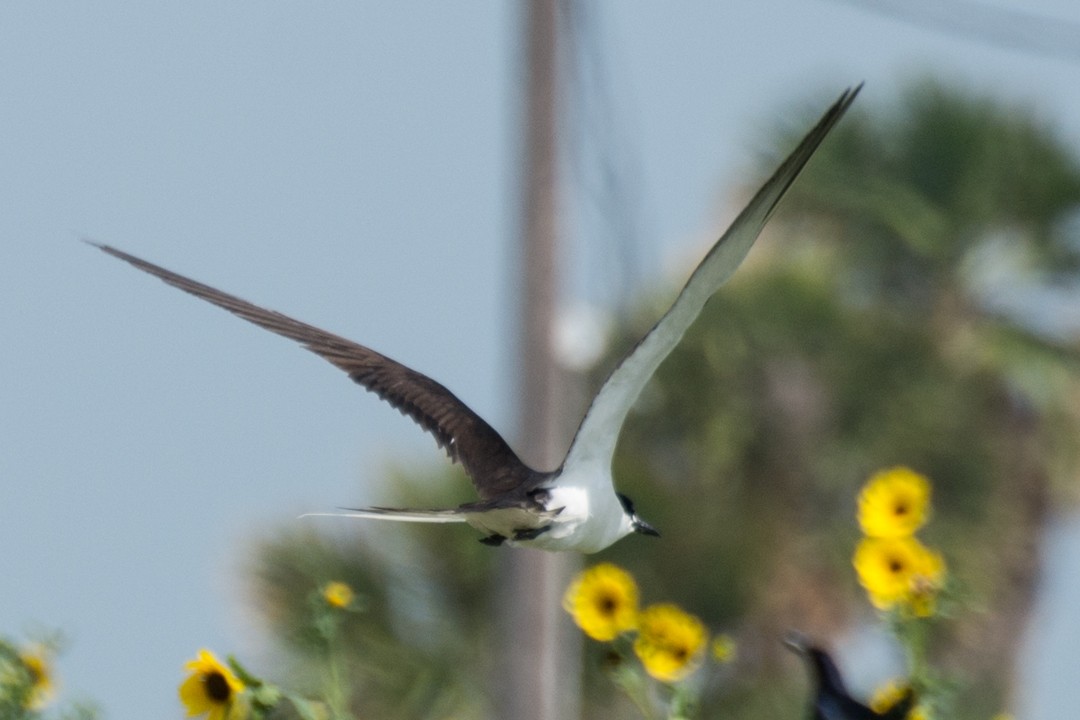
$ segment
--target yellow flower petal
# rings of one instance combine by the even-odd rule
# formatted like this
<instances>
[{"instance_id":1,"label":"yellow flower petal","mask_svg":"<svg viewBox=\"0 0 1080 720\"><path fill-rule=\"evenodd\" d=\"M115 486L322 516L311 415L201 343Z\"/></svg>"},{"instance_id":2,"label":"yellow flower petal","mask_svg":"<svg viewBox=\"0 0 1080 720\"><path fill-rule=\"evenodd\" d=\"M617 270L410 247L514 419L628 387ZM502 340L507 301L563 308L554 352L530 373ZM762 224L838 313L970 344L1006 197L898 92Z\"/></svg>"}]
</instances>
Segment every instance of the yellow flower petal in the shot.
<instances>
[{"instance_id":1,"label":"yellow flower petal","mask_svg":"<svg viewBox=\"0 0 1080 720\"><path fill-rule=\"evenodd\" d=\"M724 634L717 635L711 644L711 651L713 659L720 663L727 663L734 660L737 652L737 645L734 639L730 635Z\"/></svg>"},{"instance_id":2,"label":"yellow flower petal","mask_svg":"<svg viewBox=\"0 0 1080 720\"><path fill-rule=\"evenodd\" d=\"M903 603L917 615L926 617L934 611L933 601L945 578L945 562L940 554L926 547L914 537L895 538L864 538L857 547L852 561L859 579L875 607L886 610Z\"/></svg>"},{"instance_id":3,"label":"yellow flower petal","mask_svg":"<svg viewBox=\"0 0 1080 720\"><path fill-rule=\"evenodd\" d=\"M221 663L213 653L202 648L195 659L184 664L190 675L179 685L179 696L186 709L188 718L206 714L209 720L235 720L243 715L244 704L237 702L237 696L244 692L245 686L227 666Z\"/></svg>"},{"instance_id":4,"label":"yellow flower petal","mask_svg":"<svg viewBox=\"0 0 1080 720\"><path fill-rule=\"evenodd\" d=\"M354 597L354 593L350 586L343 582L335 581L327 584L323 589L322 594L324 599L330 606L341 609L346 608L352 604Z\"/></svg>"},{"instance_id":5,"label":"yellow flower petal","mask_svg":"<svg viewBox=\"0 0 1080 720\"><path fill-rule=\"evenodd\" d=\"M639 616L639 632L634 644L634 650L649 675L663 682L670 683L678 682L695 670L701 662L708 637L704 626L699 619L673 604L657 604L644 609Z\"/></svg>"},{"instance_id":6,"label":"yellow flower petal","mask_svg":"<svg viewBox=\"0 0 1080 720\"><path fill-rule=\"evenodd\" d=\"M31 679L31 688L27 703L27 707L32 710L40 710L49 704L55 695L55 687L50 654L47 648L35 645L20 652L19 657Z\"/></svg>"},{"instance_id":7,"label":"yellow flower petal","mask_svg":"<svg viewBox=\"0 0 1080 720\"><path fill-rule=\"evenodd\" d=\"M906 720L927 720L929 714L925 705L916 705L908 714Z\"/></svg>"},{"instance_id":8,"label":"yellow flower petal","mask_svg":"<svg viewBox=\"0 0 1080 720\"><path fill-rule=\"evenodd\" d=\"M911 688L907 683L893 679L886 682L875 690L869 702L869 707L875 712L881 715L885 714L911 693Z\"/></svg>"},{"instance_id":9,"label":"yellow flower petal","mask_svg":"<svg viewBox=\"0 0 1080 720\"><path fill-rule=\"evenodd\" d=\"M626 571L610 563L601 563L580 573L567 590L563 599L563 607L573 618L578 627L590 637L598 641L607 642L636 627L638 611L638 588L632 576Z\"/></svg>"},{"instance_id":10,"label":"yellow flower petal","mask_svg":"<svg viewBox=\"0 0 1080 720\"><path fill-rule=\"evenodd\" d=\"M896 467L875 474L864 486L858 497L858 521L863 532L869 537L892 538L910 536L926 522L929 516L931 487L926 477L906 467Z\"/></svg>"}]
</instances>

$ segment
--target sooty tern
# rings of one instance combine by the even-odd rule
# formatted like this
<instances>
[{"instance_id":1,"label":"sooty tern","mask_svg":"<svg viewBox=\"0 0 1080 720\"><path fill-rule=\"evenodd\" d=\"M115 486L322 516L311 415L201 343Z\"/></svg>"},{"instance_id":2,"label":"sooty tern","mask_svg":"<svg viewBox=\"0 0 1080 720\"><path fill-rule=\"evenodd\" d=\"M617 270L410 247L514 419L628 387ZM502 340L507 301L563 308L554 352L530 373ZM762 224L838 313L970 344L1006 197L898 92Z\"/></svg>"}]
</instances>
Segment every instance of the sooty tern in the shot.
<instances>
[{"instance_id":1,"label":"sooty tern","mask_svg":"<svg viewBox=\"0 0 1080 720\"><path fill-rule=\"evenodd\" d=\"M614 490L610 464L618 437L628 411L663 359L671 352L713 293L734 273L791 183L858 94L859 87L844 92L754 196L697 267L671 307L608 378L592 402L559 469L542 472L524 465L502 437L487 423L441 384L371 349L276 312L255 305L108 246L87 242L171 285L214 304L250 322L295 341L347 373L349 377L415 421L434 437L452 461L460 461L481 499L452 509L424 510L375 507L319 514L435 523L466 522L484 534L483 543L529 546L552 551L598 552L632 532L657 536L658 532L636 515L632 501Z\"/></svg>"}]
</instances>

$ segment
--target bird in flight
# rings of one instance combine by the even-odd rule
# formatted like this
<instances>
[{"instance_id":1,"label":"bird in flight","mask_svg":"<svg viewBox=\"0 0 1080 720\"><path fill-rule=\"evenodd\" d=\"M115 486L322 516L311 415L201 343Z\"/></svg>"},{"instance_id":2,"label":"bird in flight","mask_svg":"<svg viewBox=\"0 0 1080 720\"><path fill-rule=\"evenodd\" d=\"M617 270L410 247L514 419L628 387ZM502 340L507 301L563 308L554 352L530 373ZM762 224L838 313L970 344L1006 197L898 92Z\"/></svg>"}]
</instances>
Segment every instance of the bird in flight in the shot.
<instances>
[{"instance_id":1,"label":"bird in flight","mask_svg":"<svg viewBox=\"0 0 1080 720\"><path fill-rule=\"evenodd\" d=\"M295 341L347 373L350 378L412 419L433 436L452 461L461 462L480 499L451 509L401 509L381 507L350 509L346 512L312 514L436 523L464 522L483 533L482 543L518 545L553 551L598 552L632 532L655 536L660 533L639 517L630 499L615 491L610 464L623 422L642 389L703 309L704 304L737 269L787 189L857 95L861 86L844 92L753 197L696 268L671 307L612 373L593 399L559 468L548 471L535 470L522 462L498 432L447 389L429 377L364 346L269 309L265 309L107 245L86 241L175 287L218 306L258 326Z\"/></svg>"}]
</instances>

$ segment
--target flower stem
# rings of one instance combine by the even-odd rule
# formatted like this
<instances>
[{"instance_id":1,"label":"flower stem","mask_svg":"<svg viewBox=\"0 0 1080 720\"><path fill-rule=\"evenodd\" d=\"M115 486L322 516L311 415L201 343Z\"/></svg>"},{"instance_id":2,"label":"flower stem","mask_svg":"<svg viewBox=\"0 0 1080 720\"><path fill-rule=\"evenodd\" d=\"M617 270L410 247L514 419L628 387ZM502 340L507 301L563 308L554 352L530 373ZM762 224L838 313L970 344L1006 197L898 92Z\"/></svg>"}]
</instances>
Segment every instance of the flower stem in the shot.
<instances>
[{"instance_id":1,"label":"flower stem","mask_svg":"<svg viewBox=\"0 0 1080 720\"><path fill-rule=\"evenodd\" d=\"M327 702L331 712L331 716L336 720L349 720L347 709L347 692L343 682L342 663L342 655L338 650L338 644L335 637L330 637L327 644L328 654L327 658L329 678L326 690Z\"/></svg>"},{"instance_id":2,"label":"flower stem","mask_svg":"<svg viewBox=\"0 0 1080 720\"><path fill-rule=\"evenodd\" d=\"M648 687L642 676L637 672L628 668L621 668L612 675L616 684L623 689L630 700L638 709L646 720L658 720L654 712L652 703L648 693Z\"/></svg>"}]
</instances>

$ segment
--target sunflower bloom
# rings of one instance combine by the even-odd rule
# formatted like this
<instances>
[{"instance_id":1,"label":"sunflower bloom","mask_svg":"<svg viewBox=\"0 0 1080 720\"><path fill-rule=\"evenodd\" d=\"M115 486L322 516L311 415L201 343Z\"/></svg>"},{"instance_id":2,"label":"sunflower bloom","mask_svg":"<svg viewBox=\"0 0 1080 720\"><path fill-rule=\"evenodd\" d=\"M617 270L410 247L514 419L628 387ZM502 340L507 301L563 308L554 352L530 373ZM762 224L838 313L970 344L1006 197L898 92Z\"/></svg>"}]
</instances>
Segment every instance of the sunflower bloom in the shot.
<instances>
[{"instance_id":1,"label":"sunflower bloom","mask_svg":"<svg viewBox=\"0 0 1080 720\"><path fill-rule=\"evenodd\" d=\"M734 661L737 651L737 645L734 639L730 635L724 634L720 634L715 637L711 644L711 652L713 659L717 662L722 664Z\"/></svg>"},{"instance_id":2,"label":"sunflower bloom","mask_svg":"<svg viewBox=\"0 0 1080 720\"><path fill-rule=\"evenodd\" d=\"M638 615L638 589L633 577L626 570L609 563L602 563L585 570L577 576L564 595L563 606L581 630L592 639L607 642L636 627Z\"/></svg>"},{"instance_id":3,"label":"sunflower bloom","mask_svg":"<svg viewBox=\"0 0 1080 720\"><path fill-rule=\"evenodd\" d=\"M206 714L208 720L237 720L244 717L243 706L235 700L244 691L245 686L228 667L221 663L213 653L203 648L195 660L190 661L184 666L191 674L179 685L179 696L187 711L187 716L191 717Z\"/></svg>"},{"instance_id":4,"label":"sunflower bloom","mask_svg":"<svg viewBox=\"0 0 1080 720\"><path fill-rule=\"evenodd\" d=\"M910 687L905 683L894 680L890 680L875 690L869 702L869 707L877 714L884 715L899 703L907 698L912 691Z\"/></svg>"},{"instance_id":5,"label":"sunflower bloom","mask_svg":"<svg viewBox=\"0 0 1080 720\"><path fill-rule=\"evenodd\" d=\"M872 604L879 609L887 610L903 603L918 616L929 616L933 611L933 601L945 578L945 564L941 555L925 546L914 537L890 538L870 538L862 539L856 549L853 561L860 582L867 591Z\"/></svg>"},{"instance_id":6,"label":"sunflower bloom","mask_svg":"<svg viewBox=\"0 0 1080 720\"><path fill-rule=\"evenodd\" d=\"M931 487L926 477L906 467L897 467L879 472L870 478L858 496L858 521L864 533L869 537L896 538L910 536L926 522L929 516Z\"/></svg>"},{"instance_id":7,"label":"sunflower bloom","mask_svg":"<svg viewBox=\"0 0 1080 720\"><path fill-rule=\"evenodd\" d=\"M50 703L55 694L55 686L49 654L46 648L39 646L33 646L20 653L19 658L31 679L30 692L27 699L27 708L33 710L40 710Z\"/></svg>"},{"instance_id":8,"label":"sunflower bloom","mask_svg":"<svg viewBox=\"0 0 1080 720\"><path fill-rule=\"evenodd\" d=\"M326 603L332 607L340 609L344 609L350 606L355 598L354 593L350 586L343 582L336 581L328 583L323 589L322 596Z\"/></svg>"},{"instance_id":9,"label":"sunflower bloom","mask_svg":"<svg viewBox=\"0 0 1080 720\"><path fill-rule=\"evenodd\" d=\"M701 662L708 637L704 626L699 619L673 604L666 603L651 606L642 611L639 617L639 632L634 644L634 650L649 675L663 682L670 683L677 682L693 672Z\"/></svg>"}]
</instances>

